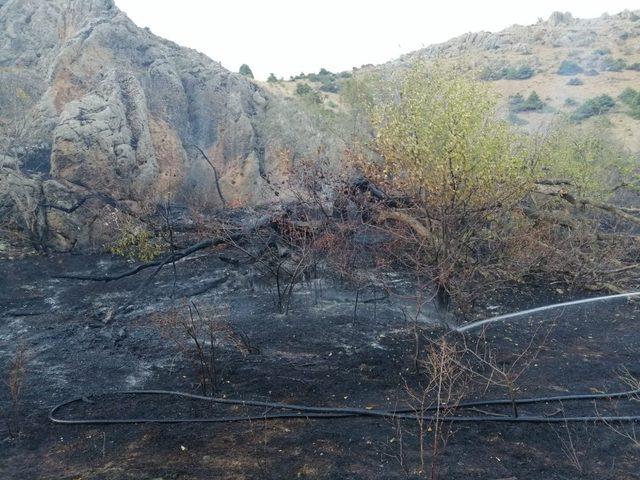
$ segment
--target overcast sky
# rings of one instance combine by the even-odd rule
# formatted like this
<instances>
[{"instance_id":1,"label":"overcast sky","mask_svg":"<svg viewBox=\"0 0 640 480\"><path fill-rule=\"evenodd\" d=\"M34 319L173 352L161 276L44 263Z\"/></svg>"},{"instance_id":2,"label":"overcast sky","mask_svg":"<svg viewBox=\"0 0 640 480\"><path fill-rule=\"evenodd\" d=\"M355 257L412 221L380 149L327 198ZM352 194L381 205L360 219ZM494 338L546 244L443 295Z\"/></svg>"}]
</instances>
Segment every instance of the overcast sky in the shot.
<instances>
[{"instance_id":1,"label":"overcast sky","mask_svg":"<svg viewBox=\"0 0 640 480\"><path fill-rule=\"evenodd\" d=\"M257 78L265 80L270 72L285 78L297 73L318 71L322 67L336 72L369 63L381 63L406 53L470 31L497 31L514 24L531 25L540 17L546 19L554 11L568 11L581 18L597 17L606 12L612 14L623 10L640 8L639 0L475 0L384 0L322 0L314 2L287 0L116 0L117 5L141 27L149 27L154 33L182 45L199 50L235 72L243 62L249 64Z\"/></svg>"}]
</instances>

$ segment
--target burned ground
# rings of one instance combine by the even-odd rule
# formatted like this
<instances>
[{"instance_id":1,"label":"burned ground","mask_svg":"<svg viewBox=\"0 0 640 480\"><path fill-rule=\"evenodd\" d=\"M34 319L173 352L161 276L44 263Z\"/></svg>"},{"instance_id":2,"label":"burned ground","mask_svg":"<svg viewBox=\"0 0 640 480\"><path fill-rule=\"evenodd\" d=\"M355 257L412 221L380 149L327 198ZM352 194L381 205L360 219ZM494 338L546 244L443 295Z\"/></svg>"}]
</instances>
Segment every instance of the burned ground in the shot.
<instances>
[{"instance_id":1,"label":"burned ground","mask_svg":"<svg viewBox=\"0 0 640 480\"><path fill-rule=\"evenodd\" d=\"M47 417L50 408L65 399L119 390L160 389L198 392L193 364L160 329L157 318L178 313L190 300L204 310L229 304L229 324L243 332L257 351L250 353L224 348L219 363L222 373L217 396L328 406L360 406L392 409L406 404L405 384L418 384L413 368L414 326L402 312L408 305L395 298L381 300L379 291L360 292L360 305L354 316L355 291L337 279L325 279L299 285L289 316L277 313L272 293L251 266L233 266L210 253L179 261L175 280L170 265L147 284L145 274L107 283L55 279L61 272L82 274L113 273L128 268L125 261L109 256L67 255L34 257L0 263L0 367L6 372L17 345L23 341L28 351L28 371L17 418L20 434L13 438L3 429L0 456L2 479L254 479L317 478L338 479L413 478L417 464L416 422L402 421L402 437L391 420L370 418L262 421L216 424L75 426L51 424ZM506 365L536 336L541 338L538 355L518 381L520 397L623 390L621 368L640 378L638 304L620 301L587 307L569 308L537 317L493 325L485 333L500 362ZM639 478L638 446L603 424L458 424L444 456L441 478L514 479ZM216 406L195 401L125 396L74 405L59 413L66 418L155 417L159 418L259 414L265 410ZM484 301L486 316L566 299L566 292L534 286L529 291ZM563 404L566 415L639 413L637 401ZM558 404L522 407L521 414L557 415ZM442 333L428 319L435 319L435 311L426 311L420 327L431 339ZM505 390L476 388L471 398L505 398ZM10 395L4 385L0 397L6 416L10 416ZM406 454L401 466L400 447Z\"/></svg>"}]
</instances>

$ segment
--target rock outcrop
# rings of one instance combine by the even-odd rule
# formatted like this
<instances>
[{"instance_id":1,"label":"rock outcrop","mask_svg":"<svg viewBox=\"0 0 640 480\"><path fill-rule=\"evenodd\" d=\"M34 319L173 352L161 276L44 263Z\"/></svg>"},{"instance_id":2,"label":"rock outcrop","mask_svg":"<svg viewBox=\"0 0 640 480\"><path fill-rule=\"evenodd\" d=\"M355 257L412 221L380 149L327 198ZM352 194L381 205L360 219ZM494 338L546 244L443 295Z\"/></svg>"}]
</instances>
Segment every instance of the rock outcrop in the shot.
<instances>
[{"instance_id":1,"label":"rock outcrop","mask_svg":"<svg viewBox=\"0 0 640 480\"><path fill-rule=\"evenodd\" d=\"M268 177L278 171L278 150L285 145L276 138L265 136L265 116L276 100L251 80L227 70L200 53L173 44L137 26L109 0L0 0L0 127L6 154L19 166L0 170L1 221L14 227L21 225L37 244L62 249L93 247L101 242L95 218L95 207L119 210L118 205L130 205L134 210L168 197L207 208L220 205L213 170L198 149L204 151L219 174L221 188L226 199L237 203L269 201ZM68 214L55 203L72 197L76 201L91 195L92 200Z\"/></svg>"}]
</instances>

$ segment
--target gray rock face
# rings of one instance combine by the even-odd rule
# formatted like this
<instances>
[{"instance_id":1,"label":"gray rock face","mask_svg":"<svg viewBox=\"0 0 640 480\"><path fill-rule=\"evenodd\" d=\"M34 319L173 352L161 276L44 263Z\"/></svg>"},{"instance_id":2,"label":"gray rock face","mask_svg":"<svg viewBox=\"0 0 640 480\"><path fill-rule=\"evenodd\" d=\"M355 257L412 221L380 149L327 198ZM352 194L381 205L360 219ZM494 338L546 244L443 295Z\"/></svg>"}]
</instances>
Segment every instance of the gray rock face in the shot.
<instances>
[{"instance_id":1,"label":"gray rock face","mask_svg":"<svg viewBox=\"0 0 640 480\"><path fill-rule=\"evenodd\" d=\"M3 222L29 229L29 235L56 249L93 247L102 241L91 226L96 218L84 206L67 214L72 220L62 222L63 210L31 207L70 196L76 199L96 193L93 204L107 197L115 202L132 202L141 209L167 197L213 208L221 203L215 189L213 171L194 146L205 151L221 176L220 184L228 201L256 203L270 199L265 179L279 170L277 153L283 142L265 136L264 119L274 99L244 76L233 74L202 54L176 45L134 25L110 0L0 0L0 104L13 107L0 110L0 136L11 137L14 125L23 125L20 141L0 141L0 145L10 145L4 153L15 158L20 168L0 174Z\"/></svg>"},{"instance_id":2,"label":"gray rock face","mask_svg":"<svg viewBox=\"0 0 640 480\"><path fill-rule=\"evenodd\" d=\"M144 93L137 80L132 75L112 75L100 85L97 90L67 104L53 133L50 173L55 178L62 178L93 191L107 193L120 199L142 200L152 187L158 172L158 167L151 137Z\"/></svg>"}]
</instances>

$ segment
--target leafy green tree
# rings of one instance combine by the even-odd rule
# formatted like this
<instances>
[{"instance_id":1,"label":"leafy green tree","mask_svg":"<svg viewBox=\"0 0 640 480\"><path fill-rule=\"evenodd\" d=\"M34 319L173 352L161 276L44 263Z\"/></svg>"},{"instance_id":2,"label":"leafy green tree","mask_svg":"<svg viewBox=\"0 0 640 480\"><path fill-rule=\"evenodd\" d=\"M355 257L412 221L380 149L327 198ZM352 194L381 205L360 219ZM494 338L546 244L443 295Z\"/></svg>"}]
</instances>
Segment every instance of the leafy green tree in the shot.
<instances>
[{"instance_id":1,"label":"leafy green tree","mask_svg":"<svg viewBox=\"0 0 640 480\"><path fill-rule=\"evenodd\" d=\"M513 147L518 143L506 122L496 119L497 100L483 84L441 71L433 71L424 66L417 66L406 76L399 88L398 100L386 102L373 108L373 125L376 131L375 147L384 160L386 172L414 193L421 192L435 210L455 208L464 202L465 208L479 208L484 204L494 202L498 191L508 191L522 184L526 170L524 156Z\"/></svg>"},{"instance_id":2,"label":"leafy green tree","mask_svg":"<svg viewBox=\"0 0 640 480\"><path fill-rule=\"evenodd\" d=\"M240 67L239 72L241 75L246 76L250 78L254 78L253 72L252 71L250 67L246 64L242 64Z\"/></svg>"},{"instance_id":3,"label":"leafy green tree","mask_svg":"<svg viewBox=\"0 0 640 480\"><path fill-rule=\"evenodd\" d=\"M559 179L571 184L571 188L578 197L583 197L607 200L622 181L631 185L637 183L637 175L634 171L635 163L633 156L612 139L606 126L598 123L587 125L572 125L564 120L551 127L544 136L539 153L539 163L537 175L548 178Z\"/></svg>"},{"instance_id":4,"label":"leafy green tree","mask_svg":"<svg viewBox=\"0 0 640 480\"><path fill-rule=\"evenodd\" d=\"M377 100L372 113L372 125L375 132L374 149L381 159L380 163L374 161L378 182L395 195L410 199L415 206L410 210L385 212L382 217L398 221L407 226L418 240L418 246L408 247L406 254L410 267L424 277L421 281L435 286L437 292L446 292L462 303L468 302L460 299L469 291L466 286L476 274L478 265L490 263L505 252L507 233L512 211L529 190L532 177L523 143L506 122L499 119L497 113L497 98L489 92L485 84L452 73L419 65L409 72L397 87L397 94Z\"/></svg>"},{"instance_id":5,"label":"leafy green tree","mask_svg":"<svg viewBox=\"0 0 640 480\"><path fill-rule=\"evenodd\" d=\"M566 206L570 204L618 215L623 211L605 202L619 185L636 185L633 160L610 139L602 125L575 125L567 120L543 136L532 136L513 128L499 118L496 98L483 82L474 81L454 71L419 64L396 79L371 82L363 88L357 78L345 84L343 97L356 99L354 103L370 113L370 122L362 130L374 133L367 148L353 156L357 166L392 199L402 199L398 205L378 204L374 213L377 225L387 225L392 242L389 250L421 280L417 283L435 288L436 298L443 290L460 306L466 304L480 283L484 292L488 285L519 279L535 270L550 272L555 275L600 255L598 228L593 216L582 216L578 211L567 221ZM542 101L533 91L526 99L520 94L515 102L539 108ZM594 101L601 110L611 103L605 97ZM576 244L584 245L587 250L576 249Z\"/></svg>"}]
</instances>

